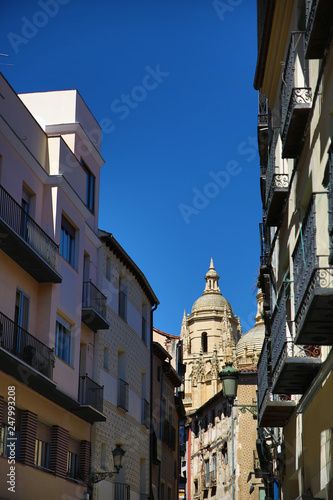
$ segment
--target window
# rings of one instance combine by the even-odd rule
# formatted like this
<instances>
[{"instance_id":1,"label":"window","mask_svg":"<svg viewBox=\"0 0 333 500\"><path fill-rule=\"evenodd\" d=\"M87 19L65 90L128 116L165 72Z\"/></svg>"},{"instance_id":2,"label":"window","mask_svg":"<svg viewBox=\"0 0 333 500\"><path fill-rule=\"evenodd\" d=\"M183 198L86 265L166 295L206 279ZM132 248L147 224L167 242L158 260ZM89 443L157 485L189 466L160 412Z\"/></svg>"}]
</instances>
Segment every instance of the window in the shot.
<instances>
[{"instance_id":1,"label":"window","mask_svg":"<svg viewBox=\"0 0 333 500\"><path fill-rule=\"evenodd\" d=\"M228 464L228 451L227 442L224 442L224 443L221 450L222 454L222 456L224 464Z\"/></svg>"},{"instance_id":2,"label":"window","mask_svg":"<svg viewBox=\"0 0 333 500\"><path fill-rule=\"evenodd\" d=\"M101 446L101 468L105 470L106 468L106 443L102 443Z\"/></svg>"},{"instance_id":3,"label":"window","mask_svg":"<svg viewBox=\"0 0 333 500\"><path fill-rule=\"evenodd\" d=\"M212 458L212 464L211 477L213 482L217 481L216 480L216 467L217 463L216 459L216 455L213 455Z\"/></svg>"},{"instance_id":4,"label":"window","mask_svg":"<svg viewBox=\"0 0 333 500\"><path fill-rule=\"evenodd\" d=\"M35 450L35 466L38 467L49 470L50 466L50 444L39 439L36 439Z\"/></svg>"},{"instance_id":5,"label":"window","mask_svg":"<svg viewBox=\"0 0 333 500\"><path fill-rule=\"evenodd\" d=\"M86 205L92 213L93 211L94 213L94 207L95 181L95 177L91 172L86 165L82 159L81 163L86 174Z\"/></svg>"},{"instance_id":6,"label":"window","mask_svg":"<svg viewBox=\"0 0 333 500\"><path fill-rule=\"evenodd\" d=\"M28 330L29 308L30 299L22 290L18 289L16 291L15 313L15 317L14 319L15 323L14 332L14 354L20 354L23 350L25 346L24 339L26 334L21 330Z\"/></svg>"},{"instance_id":7,"label":"window","mask_svg":"<svg viewBox=\"0 0 333 500\"><path fill-rule=\"evenodd\" d=\"M119 279L119 316L126 321L127 319L127 286L126 279L125 279L121 277Z\"/></svg>"},{"instance_id":8,"label":"window","mask_svg":"<svg viewBox=\"0 0 333 500\"><path fill-rule=\"evenodd\" d=\"M206 486L209 485L209 460L206 460L205 463L205 476Z\"/></svg>"},{"instance_id":9,"label":"window","mask_svg":"<svg viewBox=\"0 0 333 500\"><path fill-rule=\"evenodd\" d=\"M65 217L62 216L60 249L60 253L65 260L73 267L75 262L75 229L68 221Z\"/></svg>"},{"instance_id":10,"label":"window","mask_svg":"<svg viewBox=\"0 0 333 500\"><path fill-rule=\"evenodd\" d=\"M55 355L60 358L64 361L69 364L71 363L71 326L67 321L62 318L58 316L56 323L56 334L55 351Z\"/></svg>"},{"instance_id":11,"label":"window","mask_svg":"<svg viewBox=\"0 0 333 500\"><path fill-rule=\"evenodd\" d=\"M109 350L108 348L104 348L104 359L103 366L105 370L109 370Z\"/></svg>"},{"instance_id":12,"label":"window","mask_svg":"<svg viewBox=\"0 0 333 500\"><path fill-rule=\"evenodd\" d=\"M108 281L111 281L111 259L112 258L108 257L106 259L106 277Z\"/></svg>"},{"instance_id":13,"label":"window","mask_svg":"<svg viewBox=\"0 0 333 500\"><path fill-rule=\"evenodd\" d=\"M206 353L207 351L207 333L205 332L203 332L201 338L201 345L203 353Z\"/></svg>"},{"instance_id":14,"label":"window","mask_svg":"<svg viewBox=\"0 0 333 500\"><path fill-rule=\"evenodd\" d=\"M69 451L67 455L67 476L73 479L77 479L79 475L79 455L73 452Z\"/></svg>"},{"instance_id":15,"label":"window","mask_svg":"<svg viewBox=\"0 0 333 500\"><path fill-rule=\"evenodd\" d=\"M21 235L23 239L27 240L28 238L28 221L30 210L30 201L31 197L29 193L23 188L22 193L22 201L21 205L23 210L21 222Z\"/></svg>"}]
</instances>

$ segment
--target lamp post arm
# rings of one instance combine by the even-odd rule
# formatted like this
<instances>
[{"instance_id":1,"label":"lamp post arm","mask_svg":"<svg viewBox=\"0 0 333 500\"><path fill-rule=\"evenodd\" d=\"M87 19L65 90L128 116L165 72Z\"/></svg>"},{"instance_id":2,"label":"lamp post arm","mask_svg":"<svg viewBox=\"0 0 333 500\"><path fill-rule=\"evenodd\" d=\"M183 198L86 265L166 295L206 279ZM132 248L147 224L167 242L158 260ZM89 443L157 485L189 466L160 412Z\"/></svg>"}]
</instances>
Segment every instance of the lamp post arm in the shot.
<instances>
[{"instance_id":1,"label":"lamp post arm","mask_svg":"<svg viewBox=\"0 0 333 500\"><path fill-rule=\"evenodd\" d=\"M99 482L108 478L112 478L113 476L119 472L120 471L111 471L109 472L99 472L91 473L89 476L89 483L90 483L94 484Z\"/></svg>"},{"instance_id":2,"label":"lamp post arm","mask_svg":"<svg viewBox=\"0 0 333 500\"><path fill-rule=\"evenodd\" d=\"M257 418L257 405L239 405L235 404L232 406L239 408L241 412L241 413L245 414L247 409L251 414L252 414L254 418Z\"/></svg>"}]
</instances>

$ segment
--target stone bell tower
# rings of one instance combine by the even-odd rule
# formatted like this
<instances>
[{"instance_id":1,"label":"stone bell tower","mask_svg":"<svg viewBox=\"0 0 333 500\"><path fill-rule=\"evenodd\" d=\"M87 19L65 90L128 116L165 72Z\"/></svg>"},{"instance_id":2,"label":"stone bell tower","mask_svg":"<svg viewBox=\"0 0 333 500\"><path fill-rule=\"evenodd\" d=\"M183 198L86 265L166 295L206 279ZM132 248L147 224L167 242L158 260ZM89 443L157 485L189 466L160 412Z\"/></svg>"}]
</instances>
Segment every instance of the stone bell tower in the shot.
<instances>
[{"instance_id":1,"label":"stone bell tower","mask_svg":"<svg viewBox=\"0 0 333 500\"><path fill-rule=\"evenodd\" d=\"M184 405L187 413L191 413L202 405L222 389L218 374L227 361L236 362L236 345L242 334L239 320L233 313L230 303L223 297L219 287L219 276L214 267L212 258L209 269L205 277L206 283L203 295L196 300L189 315L184 314L181 326L181 338L183 342L183 361L186 365L185 388L185 394Z\"/></svg>"}]
</instances>

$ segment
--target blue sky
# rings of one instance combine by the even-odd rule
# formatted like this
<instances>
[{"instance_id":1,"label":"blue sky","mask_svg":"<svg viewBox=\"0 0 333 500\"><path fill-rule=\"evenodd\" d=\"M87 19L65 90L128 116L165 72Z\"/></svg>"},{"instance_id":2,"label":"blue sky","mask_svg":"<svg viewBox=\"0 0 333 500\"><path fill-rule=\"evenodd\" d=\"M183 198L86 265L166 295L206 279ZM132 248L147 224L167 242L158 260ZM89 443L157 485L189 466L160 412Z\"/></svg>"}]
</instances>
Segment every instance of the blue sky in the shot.
<instances>
[{"instance_id":1,"label":"blue sky","mask_svg":"<svg viewBox=\"0 0 333 500\"><path fill-rule=\"evenodd\" d=\"M145 274L160 302L154 321L157 328L175 335L179 334L184 308L189 314L195 300L202 294L211 256L220 277L220 289L240 318L244 332L253 327L256 310L255 289L260 253L258 224L261 216L259 185L259 160L257 148L257 93L253 88L256 59L256 0L191 0L48 0L7 2L2 3L0 51L9 57L0 57L1 70L17 93L77 88L103 129L102 152L105 163L101 171L100 210L99 227L112 233Z\"/></svg>"}]
</instances>

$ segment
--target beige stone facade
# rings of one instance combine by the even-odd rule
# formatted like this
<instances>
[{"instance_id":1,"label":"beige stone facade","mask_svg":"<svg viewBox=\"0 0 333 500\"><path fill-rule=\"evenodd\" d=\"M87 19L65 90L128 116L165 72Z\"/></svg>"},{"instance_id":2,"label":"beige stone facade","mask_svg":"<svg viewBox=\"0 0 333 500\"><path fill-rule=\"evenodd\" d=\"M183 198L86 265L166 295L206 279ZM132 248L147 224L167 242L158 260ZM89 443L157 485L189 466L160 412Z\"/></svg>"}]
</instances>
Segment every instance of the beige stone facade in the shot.
<instances>
[{"instance_id":1,"label":"beige stone facade","mask_svg":"<svg viewBox=\"0 0 333 500\"><path fill-rule=\"evenodd\" d=\"M262 315L262 294L260 289L257 296L258 306L254 329L241 336L241 326L229 303L221 294L218 284L219 278L211 260L210 268L206 276L206 287L202 296L194 304L190 315L184 314L181 330L181 337L183 341L183 360L186 365L184 405L187 413L187 448L184 461L187 463L183 470L183 474L187 481L186 491L188 499L225 499L236 500L253 499L258 500L263 488L261 480L255 477L255 471L258 467L256 448L256 406L257 372L256 365L260 355L264 336L264 323ZM232 408L223 394L219 373L227 362L232 362L238 371L239 381L237 395ZM249 493L252 483L254 492Z\"/></svg>"},{"instance_id":2,"label":"beige stone facade","mask_svg":"<svg viewBox=\"0 0 333 500\"><path fill-rule=\"evenodd\" d=\"M261 173L261 192L264 216L261 225L261 241L262 245L260 280L264 292L265 341L258 367L258 418L261 455L260 459L265 475L267 497L286 500L318 498L328 500L333 498L332 439L332 418L333 318L332 314L333 294L333 242L332 238L333 162L332 135L333 77L333 48L332 44L333 4L328 1L289 1L277 0L273 2L258 2L258 60L254 83L259 99L258 139Z\"/></svg>"},{"instance_id":3,"label":"beige stone facade","mask_svg":"<svg viewBox=\"0 0 333 500\"><path fill-rule=\"evenodd\" d=\"M113 471L112 451L118 443L125 451L124 465L119 474L95 484L94 489L94 500L107 500L114 498L137 500L147 497L150 493L151 472L150 467L151 387L152 309L158 302L145 277L111 234L100 231L100 236L103 244L100 250L100 285L107 298L106 318L110 326L108 330L100 331L96 334L95 358L96 362L94 369L99 383L104 386L104 412L107 418L105 423L96 425L94 429L92 469L96 472Z\"/></svg>"}]
</instances>

